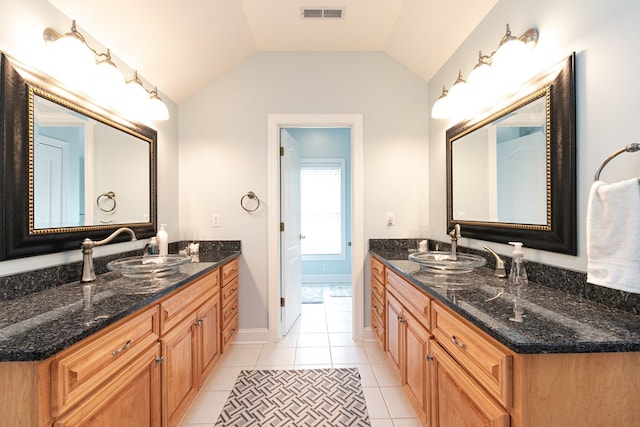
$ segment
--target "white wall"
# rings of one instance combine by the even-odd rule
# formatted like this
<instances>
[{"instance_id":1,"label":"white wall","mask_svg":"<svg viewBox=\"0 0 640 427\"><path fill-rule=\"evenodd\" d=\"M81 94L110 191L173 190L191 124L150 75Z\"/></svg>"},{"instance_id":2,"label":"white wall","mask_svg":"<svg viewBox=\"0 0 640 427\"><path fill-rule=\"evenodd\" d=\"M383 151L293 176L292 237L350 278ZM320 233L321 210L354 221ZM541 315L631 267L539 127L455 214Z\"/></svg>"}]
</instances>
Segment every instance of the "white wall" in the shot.
<instances>
[{"instance_id":1,"label":"white wall","mask_svg":"<svg viewBox=\"0 0 640 427\"><path fill-rule=\"evenodd\" d=\"M45 47L42 35L45 28L51 27L62 33L67 32L71 26L71 20L45 0L28 0L24 1L0 0L0 49L13 57L26 64L43 71L48 67L45 61ZM178 195L178 169L177 165L178 145L177 106L161 93L160 95L169 108L171 117L169 121L148 124L158 131L158 221L168 224L170 240L177 240L178 232L178 211L177 207ZM72 251L0 262L0 275L4 275L81 260L80 242L84 237L78 237L78 251ZM141 242L112 244L94 249L94 255L98 256L142 247L145 243ZM87 39L91 46L101 51L107 50L93 39L88 31L79 26L79 30ZM134 72L117 59L117 52L113 52L115 62L126 75L130 75Z\"/></svg>"},{"instance_id":2,"label":"white wall","mask_svg":"<svg viewBox=\"0 0 640 427\"><path fill-rule=\"evenodd\" d=\"M468 76L477 59L478 50L489 52L494 50L504 33L505 24L509 23L514 34L519 35L532 26L538 28L541 36L536 50L539 66L550 65L576 51L577 101L577 198L578 220L578 257L526 249L525 254L529 259L580 271L586 271L585 219L588 195L595 171L601 161L611 153L631 142L639 142L640 134L637 125L640 108L640 81L637 77L640 61L637 51L640 38L640 3L633 0L614 0L607 2L599 0L540 0L535 2L520 0L501 0L465 41L429 83L429 109L433 105L444 83L448 88L452 84L460 67L464 76ZM429 199L430 237L446 241L445 131L449 124L445 120L433 120L429 121ZM640 155L636 153L616 158L603 172L601 179L611 182L640 176ZM480 249L484 243L463 238L460 244ZM489 243L497 252L511 254L509 246Z\"/></svg>"},{"instance_id":3,"label":"white wall","mask_svg":"<svg viewBox=\"0 0 640 427\"><path fill-rule=\"evenodd\" d=\"M365 238L406 237L417 234L427 223L427 84L384 53L303 53L265 52L255 54L180 106L180 216L182 237L206 239L240 239L242 243L240 304L242 314L239 325L243 329L268 327L267 296L267 203L279 203L265 200L267 191L267 114L364 114ZM264 207L252 214L244 213L239 204L240 198L251 189L262 199ZM386 212L395 212L397 224L393 227L385 226ZM221 228L211 228L212 213L220 214Z\"/></svg>"}]
</instances>

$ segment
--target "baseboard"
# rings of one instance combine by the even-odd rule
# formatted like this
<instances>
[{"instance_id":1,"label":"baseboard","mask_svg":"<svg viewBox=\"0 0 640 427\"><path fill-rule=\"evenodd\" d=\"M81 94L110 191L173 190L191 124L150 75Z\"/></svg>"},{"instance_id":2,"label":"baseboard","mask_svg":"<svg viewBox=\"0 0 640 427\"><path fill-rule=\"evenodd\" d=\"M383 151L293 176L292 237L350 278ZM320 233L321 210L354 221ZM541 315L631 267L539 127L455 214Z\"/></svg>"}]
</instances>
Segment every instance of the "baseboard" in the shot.
<instances>
[{"instance_id":1,"label":"baseboard","mask_svg":"<svg viewBox=\"0 0 640 427\"><path fill-rule=\"evenodd\" d=\"M350 274L316 274L318 275L311 274L306 275L302 275L302 283L351 283L352 278Z\"/></svg>"},{"instance_id":2,"label":"baseboard","mask_svg":"<svg viewBox=\"0 0 640 427\"><path fill-rule=\"evenodd\" d=\"M371 326L368 326L364 328L363 341L375 341L376 339L373 330Z\"/></svg>"},{"instance_id":3,"label":"baseboard","mask_svg":"<svg viewBox=\"0 0 640 427\"><path fill-rule=\"evenodd\" d=\"M256 328L252 329L239 329L238 333L234 341L235 344L262 344L270 342L269 335L269 330L266 328Z\"/></svg>"}]
</instances>

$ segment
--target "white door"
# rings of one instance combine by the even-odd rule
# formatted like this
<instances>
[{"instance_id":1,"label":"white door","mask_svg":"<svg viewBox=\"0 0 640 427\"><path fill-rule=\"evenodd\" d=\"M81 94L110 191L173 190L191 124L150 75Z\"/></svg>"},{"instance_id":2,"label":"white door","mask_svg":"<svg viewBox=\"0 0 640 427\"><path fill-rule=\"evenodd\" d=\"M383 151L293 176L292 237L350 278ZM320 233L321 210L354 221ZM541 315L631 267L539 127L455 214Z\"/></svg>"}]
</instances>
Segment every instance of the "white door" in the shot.
<instances>
[{"instance_id":1,"label":"white door","mask_svg":"<svg viewBox=\"0 0 640 427\"><path fill-rule=\"evenodd\" d=\"M300 241L301 237L300 218L300 160L296 148L295 141L285 130L280 129L280 141L282 149L280 161L281 189L281 222L284 226L284 230L281 234L281 298L284 298L284 306L281 311L281 330L283 335L287 334L301 313L301 246Z\"/></svg>"},{"instance_id":2,"label":"white door","mask_svg":"<svg viewBox=\"0 0 640 427\"><path fill-rule=\"evenodd\" d=\"M497 147L498 179L498 217L500 222L507 222L533 224L547 224L546 199L547 189L546 172L546 143L544 133L541 131L500 143Z\"/></svg>"},{"instance_id":3,"label":"white door","mask_svg":"<svg viewBox=\"0 0 640 427\"><path fill-rule=\"evenodd\" d=\"M35 214L34 225L36 229L58 227L64 226L66 218L65 205L69 183L68 175L69 167L69 144L64 141L36 134L35 148L34 183L34 210Z\"/></svg>"}]
</instances>

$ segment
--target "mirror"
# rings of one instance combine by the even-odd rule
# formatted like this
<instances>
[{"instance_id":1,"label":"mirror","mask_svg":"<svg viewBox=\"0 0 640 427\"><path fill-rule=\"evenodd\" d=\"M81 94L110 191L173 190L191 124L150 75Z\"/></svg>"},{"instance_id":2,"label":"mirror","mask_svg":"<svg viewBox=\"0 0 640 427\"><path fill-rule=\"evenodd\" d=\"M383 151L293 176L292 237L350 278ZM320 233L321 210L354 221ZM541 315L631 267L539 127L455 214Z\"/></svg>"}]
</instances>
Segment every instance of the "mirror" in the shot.
<instances>
[{"instance_id":1,"label":"mirror","mask_svg":"<svg viewBox=\"0 0 640 427\"><path fill-rule=\"evenodd\" d=\"M105 237L119 227L126 226L134 230L138 239L156 235L156 131L137 123L130 122L102 109L85 99L66 91L58 82L13 60L2 53L2 83L0 95L3 108L0 139L3 182L0 186L1 214L3 227L0 260L80 248L80 242L87 237L97 240Z\"/></svg>"},{"instance_id":2,"label":"mirror","mask_svg":"<svg viewBox=\"0 0 640 427\"><path fill-rule=\"evenodd\" d=\"M455 125L446 131L447 149L447 229L459 222L463 231L463 236L497 242L522 241L526 247L575 255L577 251L576 227L575 160L575 91L574 68L575 55L571 55L560 64L528 83L524 89L525 96L508 102L508 106L476 117L472 120Z\"/></svg>"}]
</instances>

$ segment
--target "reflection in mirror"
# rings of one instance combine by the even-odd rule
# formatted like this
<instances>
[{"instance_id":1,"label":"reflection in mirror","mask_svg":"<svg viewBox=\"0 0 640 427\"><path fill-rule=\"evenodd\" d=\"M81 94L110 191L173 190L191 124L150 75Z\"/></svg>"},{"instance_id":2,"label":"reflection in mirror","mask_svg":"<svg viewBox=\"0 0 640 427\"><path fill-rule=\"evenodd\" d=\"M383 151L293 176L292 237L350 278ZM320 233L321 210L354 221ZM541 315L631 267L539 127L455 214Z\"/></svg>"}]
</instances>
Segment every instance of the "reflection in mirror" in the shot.
<instances>
[{"instance_id":1,"label":"reflection in mirror","mask_svg":"<svg viewBox=\"0 0 640 427\"><path fill-rule=\"evenodd\" d=\"M526 96L514 97L506 107L490 109L468 121L456 124L447 130L447 226L450 230L454 224L461 224L465 237L498 242L521 241L528 247L575 255L577 251L575 161L575 85L574 70L575 54L566 59L531 81L520 91Z\"/></svg>"},{"instance_id":2,"label":"reflection in mirror","mask_svg":"<svg viewBox=\"0 0 640 427\"><path fill-rule=\"evenodd\" d=\"M452 147L453 201L453 220L460 220L528 224L548 226L550 206L547 202L548 172L547 161L548 147L546 112L548 95L546 90L526 101L510 113L496 119L491 122L468 133L456 140Z\"/></svg>"},{"instance_id":3,"label":"reflection in mirror","mask_svg":"<svg viewBox=\"0 0 640 427\"><path fill-rule=\"evenodd\" d=\"M120 224L148 222L150 215L150 172L149 168L150 146L149 142L54 102L45 95L34 90L33 162L34 174L30 189L33 193L34 215L33 226L35 230L108 224Z\"/></svg>"}]
</instances>

